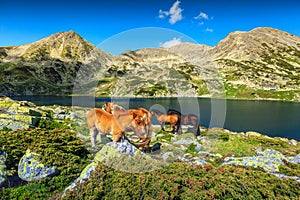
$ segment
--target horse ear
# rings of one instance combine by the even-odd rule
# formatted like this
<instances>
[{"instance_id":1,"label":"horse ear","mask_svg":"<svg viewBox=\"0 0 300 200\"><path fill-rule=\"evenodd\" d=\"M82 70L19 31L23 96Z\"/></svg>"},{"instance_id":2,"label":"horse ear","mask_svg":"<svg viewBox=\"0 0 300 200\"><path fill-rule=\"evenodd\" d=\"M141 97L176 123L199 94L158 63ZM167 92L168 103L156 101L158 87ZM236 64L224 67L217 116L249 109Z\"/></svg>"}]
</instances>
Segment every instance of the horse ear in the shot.
<instances>
[{"instance_id":1,"label":"horse ear","mask_svg":"<svg viewBox=\"0 0 300 200\"><path fill-rule=\"evenodd\" d=\"M147 113L145 113L142 118L144 121L147 117Z\"/></svg>"}]
</instances>

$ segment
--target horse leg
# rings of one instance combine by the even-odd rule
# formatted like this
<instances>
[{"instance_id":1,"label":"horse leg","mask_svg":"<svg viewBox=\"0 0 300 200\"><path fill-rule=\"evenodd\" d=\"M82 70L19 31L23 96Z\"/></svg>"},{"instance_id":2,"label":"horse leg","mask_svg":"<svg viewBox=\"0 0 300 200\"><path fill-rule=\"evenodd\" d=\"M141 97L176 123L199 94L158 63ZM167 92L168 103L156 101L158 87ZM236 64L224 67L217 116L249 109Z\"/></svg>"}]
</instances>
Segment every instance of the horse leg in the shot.
<instances>
[{"instance_id":1,"label":"horse leg","mask_svg":"<svg viewBox=\"0 0 300 200\"><path fill-rule=\"evenodd\" d=\"M96 145L96 138L98 134L98 129L97 131L96 127L92 127L94 128L90 129L90 133L92 146L93 147L97 146Z\"/></svg>"},{"instance_id":2,"label":"horse leg","mask_svg":"<svg viewBox=\"0 0 300 200\"><path fill-rule=\"evenodd\" d=\"M163 122L159 122L161 127L161 130L165 131L164 126L165 123Z\"/></svg>"},{"instance_id":3,"label":"horse leg","mask_svg":"<svg viewBox=\"0 0 300 200\"><path fill-rule=\"evenodd\" d=\"M200 131L199 124L197 127L196 136L199 136L200 135Z\"/></svg>"},{"instance_id":4,"label":"horse leg","mask_svg":"<svg viewBox=\"0 0 300 200\"><path fill-rule=\"evenodd\" d=\"M124 141L124 137L123 137L122 133L120 134L113 134L113 142L119 142L120 138L123 142Z\"/></svg>"}]
</instances>

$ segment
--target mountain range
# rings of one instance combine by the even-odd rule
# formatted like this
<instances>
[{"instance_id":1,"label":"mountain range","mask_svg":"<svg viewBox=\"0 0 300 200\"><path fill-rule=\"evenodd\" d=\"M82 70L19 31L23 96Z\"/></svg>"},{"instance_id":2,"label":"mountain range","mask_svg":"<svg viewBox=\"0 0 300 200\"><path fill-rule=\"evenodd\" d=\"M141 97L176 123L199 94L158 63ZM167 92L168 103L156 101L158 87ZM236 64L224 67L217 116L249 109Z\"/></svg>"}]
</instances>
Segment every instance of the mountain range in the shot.
<instances>
[{"instance_id":1,"label":"mountain range","mask_svg":"<svg viewBox=\"0 0 300 200\"><path fill-rule=\"evenodd\" d=\"M124 52L117 57L101 50L84 39L73 31L60 32L31 44L9 47L0 47L0 95L12 96L19 95L72 95L121 96L139 97L186 96L220 97L235 98L260 99L274 99L296 101L300 101L300 37L272 28L263 27L254 29L248 32L235 31L231 33L214 47L201 44L184 43L168 48L148 48Z\"/></svg>"}]
</instances>

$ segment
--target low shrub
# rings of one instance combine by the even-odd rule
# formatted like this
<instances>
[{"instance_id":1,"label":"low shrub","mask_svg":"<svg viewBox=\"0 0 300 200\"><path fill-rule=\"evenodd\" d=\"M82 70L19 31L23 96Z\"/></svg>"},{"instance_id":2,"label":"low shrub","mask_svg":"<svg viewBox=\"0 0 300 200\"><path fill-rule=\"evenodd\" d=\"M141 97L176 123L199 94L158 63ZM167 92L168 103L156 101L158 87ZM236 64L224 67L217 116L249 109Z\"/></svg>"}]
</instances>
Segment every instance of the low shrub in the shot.
<instances>
[{"instance_id":1,"label":"low shrub","mask_svg":"<svg viewBox=\"0 0 300 200\"><path fill-rule=\"evenodd\" d=\"M6 162L7 170L11 173L8 177L8 182L0 192L0 199L47 199L51 197L55 194L59 194L78 177L91 158L91 156L82 143L80 139L76 137L76 133L70 130L60 129L47 130L43 129L30 129L26 130L21 130L9 132L7 131L0 131L0 145L7 154L7 158ZM59 174L53 177L49 177L28 183L15 178L17 175L17 170L20 158L25 154L27 149L30 149L34 152L40 155L39 158L46 166L55 166L58 168ZM8 187L10 186L20 186L18 187Z\"/></svg>"},{"instance_id":2,"label":"low shrub","mask_svg":"<svg viewBox=\"0 0 300 200\"><path fill-rule=\"evenodd\" d=\"M283 180L276 177L260 171L247 168L228 166L213 167L209 166L207 167L191 166L184 163L176 162L164 168L154 171L146 173L141 173L133 174L119 171L110 168L100 163L91 177L91 178L82 184L77 186L76 190L67 193L66 199L160 199L266 199L298 199L300 192L300 185L293 180Z\"/></svg>"}]
</instances>

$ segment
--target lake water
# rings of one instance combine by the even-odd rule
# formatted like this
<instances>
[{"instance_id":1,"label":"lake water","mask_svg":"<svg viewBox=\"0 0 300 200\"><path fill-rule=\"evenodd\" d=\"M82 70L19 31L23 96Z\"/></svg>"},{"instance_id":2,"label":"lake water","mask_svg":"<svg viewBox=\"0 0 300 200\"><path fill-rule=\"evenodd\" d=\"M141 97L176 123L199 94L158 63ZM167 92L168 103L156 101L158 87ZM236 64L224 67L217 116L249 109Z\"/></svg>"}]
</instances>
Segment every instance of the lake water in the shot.
<instances>
[{"instance_id":1,"label":"lake water","mask_svg":"<svg viewBox=\"0 0 300 200\"><path fill-rule=\"evenodd\" d=\"M26 100L31 101L39 105L52 105L54 104L66 106L70 106L74 105L88 107L101 107L105 101L114 101L118 104L126 108L134 108L143 107L147 109L156 108L165 111L171 108L179 110L184 114L192 113L200 116L200 125L207 127L222 127L234 131L240 132L255 131L271 136L275 136L284 137L300 141L300 103L291 102L269 101L235 100L229 100L202 98L118 98L114 99L106 98L80 97L51 97L47 96L43 97L25 96L27 97L13 97L13 99L20 100Z\"/></svg>"}]
</instances>

